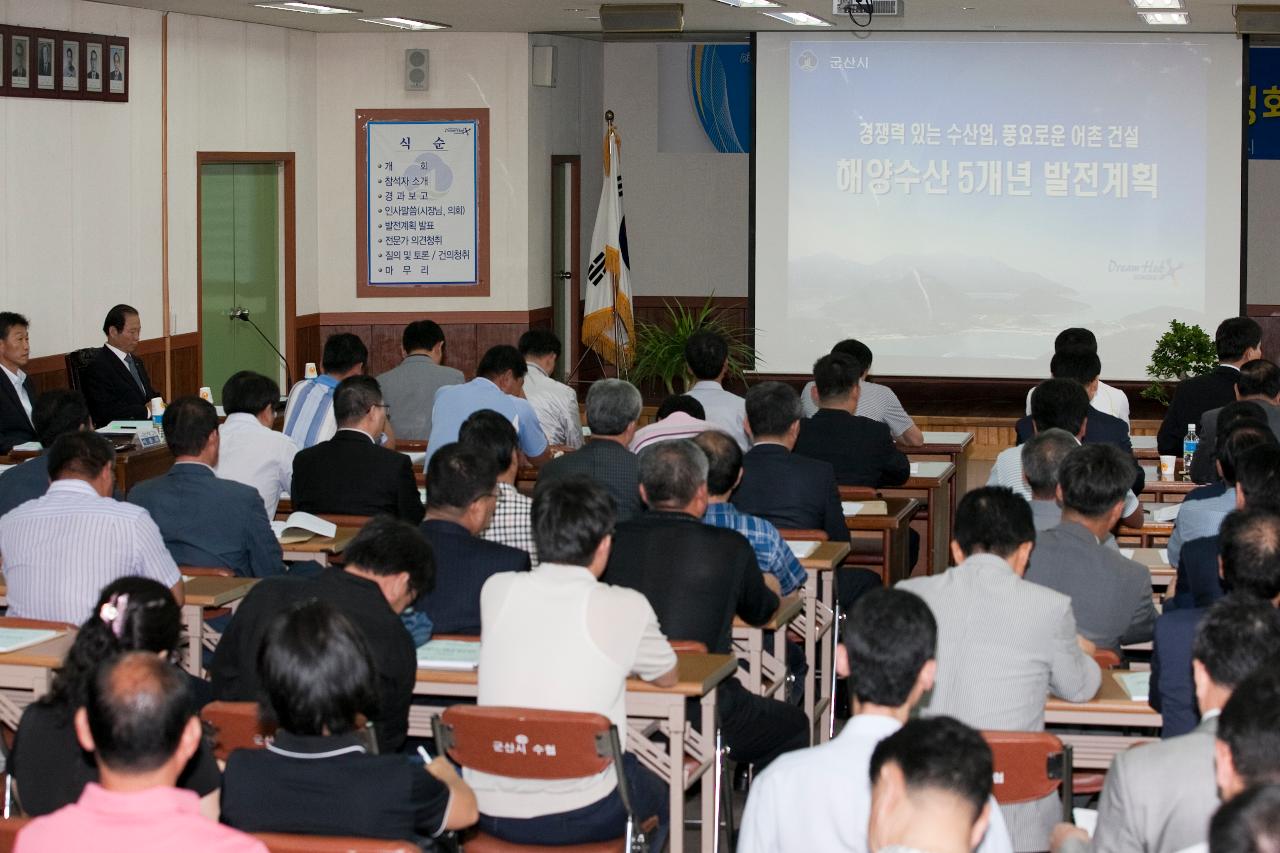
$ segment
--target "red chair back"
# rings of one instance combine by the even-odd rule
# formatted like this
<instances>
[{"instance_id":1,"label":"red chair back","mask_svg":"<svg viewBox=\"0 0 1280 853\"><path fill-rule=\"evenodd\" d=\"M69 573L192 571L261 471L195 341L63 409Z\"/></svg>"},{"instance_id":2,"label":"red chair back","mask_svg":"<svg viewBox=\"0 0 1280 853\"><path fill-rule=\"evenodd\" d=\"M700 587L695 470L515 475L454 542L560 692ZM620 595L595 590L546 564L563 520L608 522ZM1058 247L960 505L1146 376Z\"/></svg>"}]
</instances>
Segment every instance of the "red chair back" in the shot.
<instances>
[{"instance_id":1,"label":"red chair back","mask_svg":"<svg viewBox=\"0 0 1280 853\"><path fill-rule=\"evenodd\" d=\"M0 820L0 853L9 853L14 849L18 833L25 827L29 820L23 816Z\"/></svg>"},{"instance_id":2,"label":"red chair back","mask_svg":"<svg viewBox=\"0 0 1280 853\"><path fill-rule=\"evenodd\" d=\"M599 714L539 710L506 707L452 706L437 718L436 733L437 747L446 750L450 758L460 765L488 774L523 779L572 779L592 776L605 770L613 760L611 745L617 743L617 734L608 718Z\"/></svg>"},{"instance_id":3,"label":"red chair back","mask_svg":"<svg viewBox=\"0 0 1280 853\"><path fill-rule=\"evenodd\" d=\"M829 537L824 530L818 529L778 528L779 532L784 539L800 541L828 541Z\"/></svg>"},{"instance_id":4,"label":"red chair back","mask_svg":"<svg viewBox=\"0 0 1280 853\"><path fill-rule=\"evenodd\" d=\"M843 501L858 501L875 500L878 496L876 490L870 487L854 486L846 486L842 485L838 487L840 499Z\"/></svg>"},{"instance_id":5,"label":"red chair back","mask_svg":"<svg viewBox=\"0 0 1280 853\"><path fill-rule=\"evenodd\" d=\"M1115 651L1108 649L1098 649L1091 655L1100 668L1104 670L1112 669L1120 666L1122 662L1120 655Z\"/></svg>"},{"instance_id":6,"label":"red chair back","mask_svg":"<svg viewBox=\"0 0 1280 853\"><path fill-rule=\"evenodd\" d=\"M255 833L254 837L263 842L271 853L421 853L421 848L415 844L403 841L347 837L329 837L309 835L272 833Z\"/></svg>"},{"instance_id":7,"label":"red chair back","mask_svg":"<svg viewBox=\"0 0 1280 853\"><path fill-rule=\"evenodd\" d=\"M707 654L707 646L703 643L699 641L683 640L669 640L670 646L677 655L682 654Z\"/></svg>"},{"instance_id":8,"label":"red chair back","mask_svg":"<svg viewBox=\"0 0 1280 853\"><path fill-rule=\"evenodd\" d=\"M993 757L993 794L999 804L1025 803L1041 799L1063 788L1064 819L1070 822L1072 793L1071 788L1072 767L1071 748L1063 743L1057 736L1043 732L982 731L982 735L992 749Z\"/></svg>"},{"instance_id":9,"label":"red chair back","mask_svg":"<svg viewBox=\"0 0 1280 853\"><path fill-rule=\"evenodd\" d=\"M214 747L215 758L225 761L231 752L237 749L263 749L275 733L276 726L261 720L257 703L245 702L214 701L205 706L200 713L201 720L212 728L215 736Z\"/></svg>"}]
</instances>

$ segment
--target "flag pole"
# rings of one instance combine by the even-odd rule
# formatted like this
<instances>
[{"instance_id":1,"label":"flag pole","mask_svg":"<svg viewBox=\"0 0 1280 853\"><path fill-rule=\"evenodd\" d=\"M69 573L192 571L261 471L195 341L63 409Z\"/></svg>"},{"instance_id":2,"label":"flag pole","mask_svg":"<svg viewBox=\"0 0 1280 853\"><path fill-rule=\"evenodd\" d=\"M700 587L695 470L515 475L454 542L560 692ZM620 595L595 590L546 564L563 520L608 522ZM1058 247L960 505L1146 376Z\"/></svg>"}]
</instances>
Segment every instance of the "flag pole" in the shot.
<instances>
[{"instance_id":1,"label":"flag pole","mask_svg":"<svg viewBox=\"0 0 1280 853\"><path fill-rule=\"evenodd\" d=\"M618 281L610 274L611 298L611 316L613 332L613 338L616 343L615 350L617 357L615 364L620 378L626 378L629 373L629 360L622 342L623 324L617 308L618 296ZM607 125L606 144L616 135L614 125L615 115L612 110L606 110L604 117ZM635 345L629 339L628 344Z\"/></svg>"}]
</instances>

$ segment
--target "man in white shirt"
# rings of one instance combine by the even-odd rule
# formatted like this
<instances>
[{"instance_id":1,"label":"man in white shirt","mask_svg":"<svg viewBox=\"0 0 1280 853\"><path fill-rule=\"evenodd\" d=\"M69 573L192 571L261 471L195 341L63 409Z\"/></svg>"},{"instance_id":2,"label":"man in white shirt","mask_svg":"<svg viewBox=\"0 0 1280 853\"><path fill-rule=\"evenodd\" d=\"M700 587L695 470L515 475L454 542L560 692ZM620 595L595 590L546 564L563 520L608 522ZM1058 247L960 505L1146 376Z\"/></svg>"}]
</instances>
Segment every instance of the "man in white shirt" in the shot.
<instances>
[{"instance_id":1,"label":"man in white shirt","mask_svg":"<svg viewBox=\"0 0 1280 853\"><path fill-rule=\"evenodd\" d=\"M36 436L32 416L33 405L36 395L34 385L24 370L30 356L29 323L25 317L16 312L0 312L0 368L8 381L0 381L0 453L7 453L16 445L35 440Z\"/></svg>"},{"instance_id":2,"label":"man in white shirt","mask_svg":"<svg viewBox=\"0 0 1280 853\"><path fill-rule=\"evenodd\" d=\"M282 494L291 489L293 460L298 451L296 443L289 437L272 429L280 396L278 383L268 377L251 371L239 371L227 380L222 389L222 404L227 418L219 428L220 451L215 469L217 476L254 487L261 495L268 519L274 518Z\"/></svg>"},{"instance_id":3,"label":"man in white shirt","mask_svg":"<svg viewBox=\"0 0 1280 853\"><path fill-rule=\"evenodd\" d=\"M533 531L542 562L530 572L506 572L493 575L483 586L480 605L484 640L481 646L478 704L595 713L608 717L626 741L625 682L632 673L665 688L676 684L676 656L660 630L656 613L642 593L598 582L608 561L615 519L612 499L603 488L584 478L570 478L539 489L533 505ZM613 766L598 775L568 780L507 779L464 769L464 776L477 795L481 813L480 829L508 841L521 844L573 844L604 841L622 836L626 819ZM661 825L649 838L652 850L661 850L666 831L667 790L662 781L626 753L622 769L634 810L641 822L656 814Z\"/></svg>"},{"instance_id":4,"label":"man in white shirt","mask_svg":"<svg viewBox=\"0 0 1280 853\"><path fill-rule=\"evenodd\" d=\"M690 371L697 381L686 393L703 405L706 420L733 437L744 453L751 448L751 440L746 431L745 398L724 390L722 384L728 373L728 346L724 338L714 332L702 331L690 336L685 346L685 359Z\"/></svg>"},{"instance_id":5,"label":"man in white shirt","mask_svg":"<svg viewBox=\"0 0 1280 853\"><path fill-rule=\"evenodd\" d=\"M855 339L846 339L832 347L831 354L846 354L864 367L859 384L859 394L856 415L885 423L898 446L907 447L920 446L924 442L923 433L906 412L896 394L887 386L871 382L868 378L872 364L873 354L869 347ZM815 382L810 380L800 394L804 418L812 417L819 409Z\"/></svg>"},{"instance_id":6,"label":"man in white shirt","mask_svg":"<svg viewBox=\"0 0 1280 853\"><path fill-rule=\"evenodd\" d=\"M285 411L283 432L295 442L299 449L306 449L332 438L338 430L333 408L333 395L339 383L348 377L363 374L368 360L368 349L359 337L349 332L332 335L326 340L322 357L323 375L296 383L290 392Z\"/></svg>"},{"instance_id":7,"label":"man in white shirt","mask_svg":"<svg viewBox=\"0 0 1280 853\"><path fill-rule=\"evenodd\" d=\"M1098 379L1096 392L1091 401L1092 407L1103 413L1119 418L1128 424L1130 420L1130 406L1127 397L1123 391ZM1097 354L1098 346L1094 333L1086 328L1068 328L1059 333L1054 342L1054 351L1056 355L1066 352L1082 351ZM1031 415L1031 396L1035 388L1028 391L1026 403L1026 414Z\"/></svg>"},{"instance_id":8,"label":"man in white shirt","mask_svg":"<svg viewBox=\"0 0 1280 853\"><path fill-rule=\"evenodd\" d=\"M549 443L575 449L583 445L583 432L577 394L571 387L552 378L562 345L558 337L549 329L535 328L526 332L520 337L517 348L528 365L523 388L525 397L534 408L543 431Z\"/></svg>"},{"instance_id":9,"label":"man in white shirt","mask_svg":"<svg viewBox=\"0 0 1280 853\"><path fill-rule=\"evenodd\" d=\"M874 589L858 599L847 621L842 644L837 647L837 672L849 678L854 714L838 735L827 744L779 756L753 783L744 814L737 847L738 853L759 853L837 851L860 853L867 851L867 829L871 803L870 762L875 745L904 726L921 697L933 687L936 670L937 624L927 605L918 596L899 590ZM1009 853L1012 847L998 808L991 808L992 820L977 853Z\"/></svg>"}]
</instances>

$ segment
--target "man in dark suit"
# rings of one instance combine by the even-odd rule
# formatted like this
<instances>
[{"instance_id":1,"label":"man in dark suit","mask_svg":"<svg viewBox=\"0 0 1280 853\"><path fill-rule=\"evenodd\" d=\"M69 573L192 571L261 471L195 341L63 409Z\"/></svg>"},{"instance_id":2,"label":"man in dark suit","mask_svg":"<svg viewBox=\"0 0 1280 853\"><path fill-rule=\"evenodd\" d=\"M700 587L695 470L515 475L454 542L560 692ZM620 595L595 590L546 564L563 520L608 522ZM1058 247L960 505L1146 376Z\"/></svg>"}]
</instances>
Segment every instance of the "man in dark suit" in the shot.
<instances>
[{"instance_id":1,"label":"man in dark suit","mask_svg":"<svg viewBox=\"0 0 1280 853\"><path fill-rule=\"evenodd\" d=\"M50 482L46 450L63 434L92 429L85 400L80 392L67 389L54 389L43 394L36 400L32 415L37 438L45 449L42 453L0 474L0 517L24 502L43 496L47 492Z\"/></svg>"},{"instance_id":2,"label":"man in dark suit","mask_svg":"<svg viewBox=\"0 0 1280 853\"><path fill-rule=\"evenodd\" d=\"M407 455L378 445L374 437L383 434L387 421L386 409L378 383L372 376L356 375L342 380L334 391L333 404L337 430L333 438L301 451L294 457L291 496L294 509L312 513L369 516L389 514L414 524L422 520L423 510L410 459Z\"/></svg>"},{"instance_id":3,"label":"man in dark suit","mask_svg":"<svg viewBox=\"0 0 1280 853\"><path fill-rule=\"evenodd\" d=\"M885 423L856 415L860 394L860 379L866 369L851 356L839 352L823 356L815 363L813 396L819 407L813 417L801 419L794 452L799 455L828 462L832 465L838 484L847 486L890 487L902 485L910 476L910 464L905 454L896 447L889 429Z\"/></svg>"},{"instance_id":4,"label":"man in dark suit","mask_svg":"<svg viewBox=\"0 0 1280 853\"><path fill-rule=\"evenodd\" d=\"M25 317L16 312L0 312L0 365L7 381L0 382L0 453L7 453L16 445L35 440L36 434L33 423L32 410L37 396L34 384L24 370L29 360L29 323Z\"/></svg>"},{"instance_id":5,"label":"man in dark suit","mask_svg":"<svg viewBox=\"0 0 1280 853\"><path fill-rule=\"evenodd\" d=\"M585 475L606 489L617 503L617 521L627 521L641 513L644 508L639 496L637 459L628 447L636 431L642 406L642 398L635 386L625 380L608 378L595 381L587 393L586 416L591 435L582 448L565 454L547 463L539 473L538 487L572 476Z\"/></svg>"},{"instance_id":6,"label":"man in dark suit","mask_svg":"<svg viewBox=\"0 0 1280 853\"><path fill-rule=\"evenodd\" d=\"M1182 440L1186 433L1188 424L1198 424L1205 411L1226 405L1235 399L1235 385L1241 365L1263 357L1261 346L1262 330L1257 322L1247 317L1235 317L1223 321L1216 330L1215 345L1220 365L1208 374L1187 379L1179 383L1170 406L1158 432L1157 445L1161 455L1181 456Z\"/></svg>"},{"instance_id":7,"label":"man in dark suit","mask_svg":"<svg viewBox=\"0 0 1280 853\"><path fill-rule=\"evenodd\" d=\"M124 304L113 306L104 320L103 330L108 340L92 361L80 371L79 379L95 426L100 428L115 420L144 420L150 417L148 403L160 394L152 386L143 363L135 357L141 330L140 318L136 309Z\"/></svg>"},{"instance_id":8,"label":"man in dark suit","mask_svg":"<svg viewBox=\"0 0 1280 853\"><path fill-rule=\"evenodd\" d=\"M768 588L749 542L738 532L701 523L708 504L706 455L688 439L661 442L644 450L640 457L641 494L650 512L616 527L613 545L602 581L642 592L652 605L664 634L670 639L702 642L711 653L731 654L731 631L734 615L753 625L766 624L778 607L778 596ZM808 720L798 707L750 694L736 678L722 683L718 696L724 739L734 760L763 768L779 754L808 746Z\"/></svg>"},{"instance_id":9,"label":"man in dark suit","mask_svg":"<svg viewBox=\"0 0 1280 853\"><path fill-rule=\"evenodd\" d=\"M420 526L421 533L432 547L438 569L435 591L419 596L415 609L428 615L435 633L479 635L481 627L480 592L490 575L506 571L529 571L531 564L528 552L480 538L480 533L488 527L497 501L497 464L489 454L456 442L440 447L432 456L426 473L429 486L426 518Z\"/></svg>"},{"instance_id":10,"label":"man in dark suit","mask_svg":"<svg viewBox=\"0 0 1280 853\"><path fill-rule=\"evenodd\" d=\"M216 411L211 403L194 396L180 397L167 408L162 419L166 440L175 458L173 466L162 476L138 484L128 493L128 501L146 509L154 520L174 561L181 566L230 568L241 577L268 577L284 572L281 546L271 529L261 498L253 487L217 477L213 470L218 460L220 438Z\"/></svg>"},{"instance_id":11,"label":"man in dark suit","mask_svg":"<svg viewBox=\"0 0 1280 853\"><path fill-rule=\"evenodd\" d=\"M1235 391L1236 403L1248 402L1256 405L1257 409L1249 409L1251 413L1259 411L1272 433L1280 437L1280 367L1267 359L1256 359L1243 364L1236 379ZM1240 410L1230 403L1225 406L1208 410L1201 416L1197 430L1200 442L1192 463L1191 476L1196 483L1207 483L1216 481L1214 466L1217 438L1221 434L1219 418L1225 410L1232 414Z\"/></svg>"}]
</instances>

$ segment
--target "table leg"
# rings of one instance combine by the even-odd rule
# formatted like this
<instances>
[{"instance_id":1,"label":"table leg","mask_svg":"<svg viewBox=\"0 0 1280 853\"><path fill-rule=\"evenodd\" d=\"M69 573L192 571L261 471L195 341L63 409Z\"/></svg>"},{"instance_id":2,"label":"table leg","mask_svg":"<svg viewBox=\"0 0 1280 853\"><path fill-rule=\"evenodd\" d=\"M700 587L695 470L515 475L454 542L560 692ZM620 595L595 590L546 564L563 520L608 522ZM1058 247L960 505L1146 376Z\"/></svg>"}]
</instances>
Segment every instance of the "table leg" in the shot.
<instances>
[{"instance_id":1,"label":"table leg","mask_svg":"<svg viewBox=\"0 0 1280 853\"><path fill-rule=\"evenodd\" d=\"M814 744L814 733L817 722L816 711L818 707L817 652L819 585L819 573L810 571L804 587L805 607L804 615L803 636L806 669L804 689L804 709L810 724L810 745Z\"/></svg>"},{"instance_id":2,"label":"table leg","mask_svg":"<svg viewBox=\"0 0 1280 853\"><path fill-rule=\"evenodd\" d=\"M700 787L701 809L701 853L716 853L719 831L717 820L719 812L718 805L720 761L713 755L710 767L702 774ZM715 749L719 743L716 701L717 691L713 689L701 698L701 730L703 742L706 748ZM683 774L683 751L678 762Z\"/></svg>"},{"instance_id":3,"label":"table leg","mask_svg":"<svg viewBox=\"0 0 1280 853\"><path fill-rule=\"evenodd\" d=\"M830 739L835 707L833 686L834 682L834 644L837 640L838 626L835 599L836 570L822 573L822 600L829 622L825 635L822 639L821 650L822 675L820 683L820 697L815 713L818 726L818 741L823 744Z\"/></svg>"},{"instance_id":4,"label":"table leg","mask_svg":"<svg viewBox=\"0 0 1280 853\"><path fill-rule=\"evenodd\" d=\"M953 475L947 484L936 489L932 501L930 523L934 544L933 555L927 570L929 574L940 573L949 566L949 547L951 536L955 485L957 477Z\"/></svg>"},{"instance_id":5,"label":"table leg","mask_svg":"<svg viewBox=\"0 0 1280 853\"><path fill-rule=\"evenodd\" d=\"M187 605L182 608L183 618L188 640L188 644L185 659L185 667L190 674L197 677L202 676L203 644L203 610L200 606Z\"/></svg>"},{"instance_id":6,"label":"table leg","mask_svg":"<svg viewBox=\"0 0 1280 853\"><path fill-rule=\"evenodd\" d=\"M909 524L903 524L896 529L883 531L884 560L884 586L889 587L910 576L911 568L908 564L909 548Z\"/></svg>"},{"instance_id":7,"label":"table leg","mask_svg":"<svg viewBox=\"0 0 1280 853\"><path fill-rule=\"evenodd\" d=\"M670 853L684 853L684 804L685 798L684 769L686 716L684 701L671 702L668 711L668 723L670 730L668 736L668 768L670 841L669 846ZM704 835L709 828L703 827Z\"/></svg>"}]
</instances>

